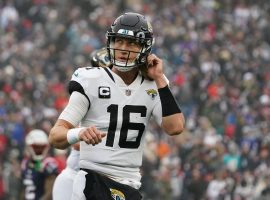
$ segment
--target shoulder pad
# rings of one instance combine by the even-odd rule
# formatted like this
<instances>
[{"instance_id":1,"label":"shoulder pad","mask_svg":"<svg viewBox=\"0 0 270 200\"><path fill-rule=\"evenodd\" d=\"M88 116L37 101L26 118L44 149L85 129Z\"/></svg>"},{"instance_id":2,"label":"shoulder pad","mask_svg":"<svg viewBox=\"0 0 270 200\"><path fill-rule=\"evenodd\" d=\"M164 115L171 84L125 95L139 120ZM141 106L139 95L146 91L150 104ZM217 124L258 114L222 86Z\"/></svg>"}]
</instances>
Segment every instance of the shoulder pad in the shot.
<instances>
[{"instance_id":1,"label":"shoulder pad","mask_svg":"<svg viewBox=\"0 0 270 200\"><path fill-rule=\"evenodd\" d=\"M98 67L82 67L84 68L79 68L73 73L72 78L73 80L87 78L97 78L101 76L101 69Z\"/></svg>"},{"instance_id":2,"label":"shoulder pad","mask_svg":"<svg viewBox=\"0 0 270 200\"><path fill-rule=\"evenodd\" d=\"M48 157L44 159L42 163L44 171L47 174L57 174L58 172L58 164L55 158L51 157Z\"/></svg>"}]
</instances>

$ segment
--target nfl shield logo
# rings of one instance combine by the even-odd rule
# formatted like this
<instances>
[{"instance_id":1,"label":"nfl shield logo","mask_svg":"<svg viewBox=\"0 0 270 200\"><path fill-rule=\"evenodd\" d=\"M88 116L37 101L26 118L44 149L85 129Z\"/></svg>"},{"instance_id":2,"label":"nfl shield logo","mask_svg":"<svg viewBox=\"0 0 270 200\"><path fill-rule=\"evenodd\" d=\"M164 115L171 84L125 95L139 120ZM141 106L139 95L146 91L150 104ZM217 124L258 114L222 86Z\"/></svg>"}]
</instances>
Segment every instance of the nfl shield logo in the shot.
<instances>
[{"instance_id":1,"label":"nfl shield logo","mask_svg":"<svg viewBox=\"0 0 270 200\"><path fill-rule=\"evenodd\" d=\"M130 96L131 94L131 90L128 89L126 90L125 91L126 96Z\"/></svg>"}]
</instances>

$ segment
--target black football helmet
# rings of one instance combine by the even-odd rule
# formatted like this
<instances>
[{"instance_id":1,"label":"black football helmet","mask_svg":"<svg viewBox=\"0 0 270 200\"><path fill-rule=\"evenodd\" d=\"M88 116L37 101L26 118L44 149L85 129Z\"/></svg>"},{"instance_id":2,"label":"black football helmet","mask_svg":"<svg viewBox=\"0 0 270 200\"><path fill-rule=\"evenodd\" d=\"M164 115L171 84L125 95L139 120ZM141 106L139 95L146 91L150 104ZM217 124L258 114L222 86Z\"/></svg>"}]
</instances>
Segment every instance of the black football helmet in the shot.
<instances>
[{"instance_id":1,"label":"black football helmet","mask_svg":"<svg viewBox=\"0 0 270 200\"><path fill-rule=\"evenodd\" d=\"M117 18L113 23L110 28L107 32L107 49L109 58L111 63L115 66L121 71L127 71L135 67L146 64L147 56L150 54L154 40L152 27L150 23L143 15L136 13L125 13ZM138 55L135 60L131 63L127 63L128 59L127 58L127 62L120 62L115 59L115 50L119 50L123 51L124 50L114 48L113 45L116 37L125 37L123 38L133 39L141 45L141 49L138 53ZM128 56L132 53L128 50Z\"/></svg>"},{"instance_id":2,"label":"black football helmet","mask_svg":"<svg viewBox=\"0 0 270 200\"><path fill-rule=\"evenodd\" d=\"M111 65L108 54L106 47L103 47L103 48L96 50L93 51L90 55L90 61L92 66L95 67L107 67Z\"/></svg>"}]
</instances>

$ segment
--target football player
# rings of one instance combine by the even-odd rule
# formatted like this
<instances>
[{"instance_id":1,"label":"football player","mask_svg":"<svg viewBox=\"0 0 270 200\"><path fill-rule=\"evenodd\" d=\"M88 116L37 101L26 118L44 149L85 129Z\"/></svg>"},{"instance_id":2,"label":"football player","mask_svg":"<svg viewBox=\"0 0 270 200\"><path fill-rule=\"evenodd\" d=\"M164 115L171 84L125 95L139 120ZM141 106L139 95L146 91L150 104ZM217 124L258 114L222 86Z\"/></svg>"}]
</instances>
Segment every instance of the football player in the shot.
<instances>
[{"instance_id":1,"label":"football player","mask_svg":"<svg viewBox=\"0 0 270 200\"><path fill-rule=\"evenodd\" d=\"M21 165L22 167L22 187L23 185L22 199L29 200L38 200L42 199L44 200L48 200L52 199L52 186L56 177L58 173L58 166L56 161L54 158L47 155L49 148L48 135L43 131L38 129L34 129L28 133L25 140L26 146L26 156L23 160Z\"/></svg>"},{"instance_id":2,"label":"football player","mask_svg":"<svg viewBox=\"0 0 270 200\"><path fill-rule=\"evenodd\" d=\"M76 175L79 170L79 151L80 145L81 144L77 143L73 145L72 146L72 147L69 155L66 162L66 167L57 177L54 183L52 197L53 195L53 200L70 200L71 198L73 187L73 182Z\"/></svg>"},{"instance_id":3,"label":"football player","mask_svg":"<svg viewBox=\"0 0 270 200\"><path fill-rule=\"evenodd\" d=\"M67 159L66 166L66 167L57 177L54 183L53 188L53 200L67 200L71 199L71 196L73 188L73 182L74 178L79 170L79 147L80 149L79 142L72 145L72 147L70 153ZM106 47L103 47L103 48L93 51L90 56L90 60L92 67L106 67L110 65L110 62L107 53Z\"/></svg>"},{"instance_id":4,"label":"football player","mask_svg":"<svg viewBox=\"0 0 270 200\"><path fill-rule=\"evenodd\" d=\"M69 84L69 91L71 95L68 103L50 132L49 139L51 144L57 148L64 149L80 140L80 170L75 177L73 190L72 199L129 199L141 199L141 195L138 191L141 185L140 167L142 163L142 153L146 128L151 117L154 117L163 130L169 135L179 135L184 129L184 117L168 86L168 82L163 72L163 60L150 52L154 41L152 26L145 17L137 13L125 13L117 18L113 23L107 33L107 49L111 67L97 68L90 67L80 68L75 71Z\"/></svg>"}]
</instances>

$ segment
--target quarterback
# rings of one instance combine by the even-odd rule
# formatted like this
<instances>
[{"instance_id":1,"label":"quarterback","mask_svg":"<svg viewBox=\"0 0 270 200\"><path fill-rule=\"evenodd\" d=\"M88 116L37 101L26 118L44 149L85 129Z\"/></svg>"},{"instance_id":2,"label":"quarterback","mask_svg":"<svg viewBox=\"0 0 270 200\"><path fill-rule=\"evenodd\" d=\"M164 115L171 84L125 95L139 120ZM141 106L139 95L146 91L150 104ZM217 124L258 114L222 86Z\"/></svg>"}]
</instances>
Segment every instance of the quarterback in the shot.
<instances>
[{"instance_id":1,"label":"quarterback","mask_svg":"<svg viewBox=\"0 0 270 200\"><path fill-rule=\"evenodd\" d=\"M70 97L68 105L64 109L50 132L49 139L50 143L56 148L64 149L80 140L80 159L79 164L80 170L77 174L74 181L72 199L76 200L83 199L111 199L134 200L141 199L141 195L138 191L141 185L140 167L142 163L142 153L146 129L150 118L154 117L157 122L168 135L178 135L184 130L184 117L169 88L167 79L163 72L163 61L151 52L154 40L152 26L144 16L136 13L125 13L117 18L113 23L107 33L107 49L111 66L103 68L87 67L77 69L73 74L69 86Z\"/></svg>"}]
</instances>

